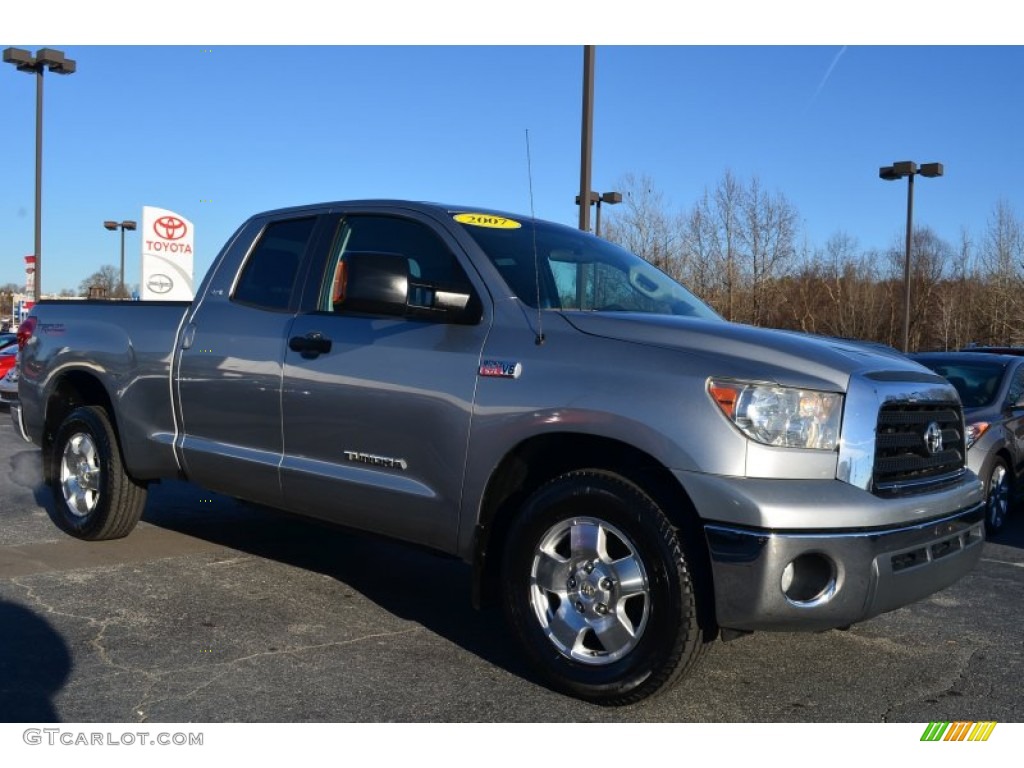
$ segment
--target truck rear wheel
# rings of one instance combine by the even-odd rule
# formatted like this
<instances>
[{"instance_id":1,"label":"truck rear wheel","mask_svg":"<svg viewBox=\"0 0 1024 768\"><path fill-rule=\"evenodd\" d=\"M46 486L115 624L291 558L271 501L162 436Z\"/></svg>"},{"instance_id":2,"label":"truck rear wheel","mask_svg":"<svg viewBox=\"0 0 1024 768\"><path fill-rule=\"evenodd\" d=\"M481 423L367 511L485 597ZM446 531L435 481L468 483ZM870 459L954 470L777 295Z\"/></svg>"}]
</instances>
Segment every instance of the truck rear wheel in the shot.
<instances>
[{"instance_id":1,"label":"truck rear wheel","mask_svg":"<svg viewBox=\"0 0 1024 768\"><path fill-rule=\"evenodd\" d=\"M98 406L82 406L71 411L61 424L53 444L49 481L55 496L55 523L67 533L84 540L107 540L125 537L140 519L146 501L146 488L132 480L124 470L115 432L105 411Z\"/></svg>"},{"instance_id":2,"label":"truck rear wheel","mask_svg":"<svg viewBox=\"0 0 1024 768\"><path fill-rule=\"evenodd\" d=\"M529 498L510 532L503 562L503 588L509 623L536 668L556 689L596 703L615 705L636 702L666 688L690 670L705 648L704 634L699 622L691 565L674 528L655 501L634 484L612 472L583 470L566 473L543 486Z\"/></svg>"}]
</instances>

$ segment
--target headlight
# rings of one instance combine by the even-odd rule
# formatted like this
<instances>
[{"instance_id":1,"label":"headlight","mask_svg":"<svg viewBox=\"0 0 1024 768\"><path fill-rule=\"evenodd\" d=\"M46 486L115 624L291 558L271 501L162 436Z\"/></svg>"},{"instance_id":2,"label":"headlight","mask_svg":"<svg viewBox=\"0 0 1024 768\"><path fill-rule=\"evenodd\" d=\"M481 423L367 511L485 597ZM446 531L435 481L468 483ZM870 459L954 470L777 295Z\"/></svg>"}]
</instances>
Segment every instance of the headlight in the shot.
<instances>
[{"instance_id":1,"label":"headlight","mask_svg":"<svg viewBox=\"0 0 1024 768\"><path fill-rule=\"evenodd\" d=\"M757 442L774 446L834 450L838 446L843 399L841 394L727 380L711 379L708 386L709 393L727 417L746 435Z\"/></svg>"},{"instance_id":2,"label":"headlight","mask_svg":"<svg viewBox=\"0 0 1024 768\"><path fill-rule=\"evenodd\" d=\"M969 449L977 442L988 429L990 424L986 422L974 422L966 425L966 448Z\"/></svg>"}]
</instances>

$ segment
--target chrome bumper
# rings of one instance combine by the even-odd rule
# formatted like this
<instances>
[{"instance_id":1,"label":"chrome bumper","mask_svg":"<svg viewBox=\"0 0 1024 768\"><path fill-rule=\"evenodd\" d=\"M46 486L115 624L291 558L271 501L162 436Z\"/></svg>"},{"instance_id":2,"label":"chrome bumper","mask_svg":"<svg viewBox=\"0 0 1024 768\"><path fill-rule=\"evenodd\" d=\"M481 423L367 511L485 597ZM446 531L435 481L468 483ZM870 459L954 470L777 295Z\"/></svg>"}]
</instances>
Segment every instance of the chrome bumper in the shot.
<instances>
[{"instance_id":1,"label":"chrome bumper","mask_svg":"<svg viewBox=\"0 0 1024 768\"><path fill-rule=\"evenodd\" d=\"M863 531L784 533L712 524L704 526L712 563L718 625L739 630L819 630L849 625L919 600L956 582L974 567L981 555L984 538L984 504L976 504L953 515L907 526Z\"/></svg>"}]
</instances>

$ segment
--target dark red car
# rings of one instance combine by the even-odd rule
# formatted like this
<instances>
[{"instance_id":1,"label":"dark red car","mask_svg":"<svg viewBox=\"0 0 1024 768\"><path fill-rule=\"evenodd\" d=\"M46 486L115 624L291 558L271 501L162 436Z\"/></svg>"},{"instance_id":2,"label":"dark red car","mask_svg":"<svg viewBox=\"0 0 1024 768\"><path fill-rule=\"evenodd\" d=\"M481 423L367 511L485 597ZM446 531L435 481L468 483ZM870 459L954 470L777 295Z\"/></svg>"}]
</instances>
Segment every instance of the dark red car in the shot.
<instances>
[{"instance_id":1,"label":"dark red car","mask_svg":"<svg viewBox=\"0 0 1024 768\"><path fill-rule=\"evenodd\" d=\"M18 344L12 343L0 348L0 380L15 366L18 349Z\"/></svg>"}]
</instances>

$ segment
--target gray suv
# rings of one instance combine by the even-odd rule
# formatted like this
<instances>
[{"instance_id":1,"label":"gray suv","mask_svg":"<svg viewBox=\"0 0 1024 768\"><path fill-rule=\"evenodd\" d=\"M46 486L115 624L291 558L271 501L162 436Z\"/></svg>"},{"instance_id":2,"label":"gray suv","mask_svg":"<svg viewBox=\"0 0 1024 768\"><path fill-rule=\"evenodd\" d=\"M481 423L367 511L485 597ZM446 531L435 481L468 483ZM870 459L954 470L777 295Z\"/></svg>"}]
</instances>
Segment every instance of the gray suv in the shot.
<instances>
[{"instance_id":1,"label":"gray suv","mask_svg":"<svg viewBox=\"0 0 1024 768\"><path fill-rule=\"evenodd\" d=\"M989 533L993 534L1002 528L1014 506L1016 489L1024 468L1024 357L1010 354L994 354L990 352L915 353L911 357L948 379L958 391L964 407L969 468L981 477L985 485L987 503L986 526Z\"/></svg>"}]
</instances>

